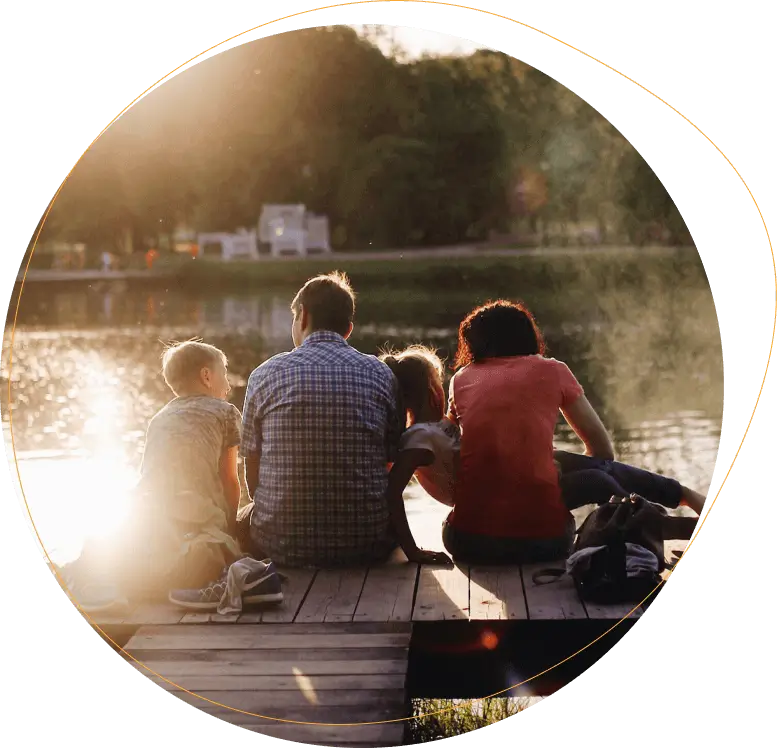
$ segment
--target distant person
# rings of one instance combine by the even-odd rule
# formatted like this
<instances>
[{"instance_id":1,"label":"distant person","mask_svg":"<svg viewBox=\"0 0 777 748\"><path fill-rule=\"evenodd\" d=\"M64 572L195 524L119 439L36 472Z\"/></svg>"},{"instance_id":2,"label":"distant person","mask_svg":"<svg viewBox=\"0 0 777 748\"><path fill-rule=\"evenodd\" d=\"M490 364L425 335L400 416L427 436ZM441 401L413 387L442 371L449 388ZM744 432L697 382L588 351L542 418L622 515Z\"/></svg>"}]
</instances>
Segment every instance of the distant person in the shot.
<instances>
[{"instance_id":1,"label":"distant person","mask_svg":"<svg viewBox=\"0 0 777 748\"><path fill-rule=\"evenodd\" d=\"M107 272L111 270L112 264L112 256L108 251L104 251L101 256L102 268L103 272Z\"/></svg>"},{"instance_id":2,"label":"distant person","mask_svg":"<svg viewBox=\"0 0 777 748\"><path fill-rule=\"evenodd\" d=\"M386 498L388 470L402 425L396 399L396 382L389 367L374 356L358 352L347 342L353 328L355 296L346 276L333 273L309 279L293 299L292 351L275 355L253 371L248 381L243 416L242 454L245 460L247 484L253 502L240 513L241 536L254 558L270 557L280 565L321 567L370 564L386 560L398 542ZM438 555L414 549L411 561L434 561Z\"/></svg>"},{"instance_id":3,"label":"distant person","mask_svg":"<svg viewBox=\"0 0 777 748\"><path fill-rule=\"evenodd\" d=\"M152 270L159 253L156 249L152 247L145 253L145 258L146 266L148 270Z\"/></svg>"},{"instance_id":4,"label":"distant person","mask_svg":"<svg viewBox=\"0 0 777 748\"><path fill-rule=\"evenodd\" d=\"M411 425L402 437L390 480L391 490L400 493L414 473L432 497L453 508L443 528L443 543L455 559L473 563L509 563L558 559L569 553L575 530L570 509L635 493L670 508L685 504L700 514L705 497L673 480L615 461L611 439L567 365L544 356L544 342L531 314L522 305L501 301L475 309L461 324L456 362L459 369L450 382L447 416L442 395L442 364L432 351L417 347L385 358L398 378ZM586 446L586 456L553 450L553 436L559 411Z\"/></svg>"}]
</instances>

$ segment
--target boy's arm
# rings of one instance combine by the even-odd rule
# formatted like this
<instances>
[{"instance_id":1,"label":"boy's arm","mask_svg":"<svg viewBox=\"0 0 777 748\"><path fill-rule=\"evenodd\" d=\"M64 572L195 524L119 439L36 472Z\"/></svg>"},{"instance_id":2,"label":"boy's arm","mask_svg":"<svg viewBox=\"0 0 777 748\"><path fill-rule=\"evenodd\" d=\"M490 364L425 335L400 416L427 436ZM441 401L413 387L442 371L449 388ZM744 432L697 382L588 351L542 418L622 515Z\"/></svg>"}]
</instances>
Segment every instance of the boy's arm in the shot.
<instances>
[{"instance_id":1,"label":"boy's arm","mask_svg":"<svg viewBox=\"0 0 777 748\"><path fill-rule=\"evenodd\" d=\"M246 469L245 460L239 452L238 455L238 474L240 485L241 495L239 504L239 508L250 502L252 500L248 492L248 488L246 478Z\"/></svg>"},{"instance_id":2,"label":"boy's arm","mask_svg":"<svg viewBox=\"0 0 777 748\"><path fill-rule=\"evenodd\" d=\"M402 549L409 561L418 563L439 564L451 565L451 560L445 553L421 550L417 545L410 530L404 505L403 492L413 475L417 467L431 464L435 458L429 450L421 449L408 449L400 452L389 474L387 497L390 519L398 540Z\"/></svg>"},{"instance_id":3,"label":"boy's arm","mask_svg":"<svg viewBox=\"0 0 777 748\"><path fill-rule=\"evenodd\" d=\"M225 498L229 509L228 522L230 528L234 529L238 507L240 502L241 490L238 469L238 447L234 446L226 449L222 455L220 462L219 470L220 478Z\"/></svg>"}]
</instances>

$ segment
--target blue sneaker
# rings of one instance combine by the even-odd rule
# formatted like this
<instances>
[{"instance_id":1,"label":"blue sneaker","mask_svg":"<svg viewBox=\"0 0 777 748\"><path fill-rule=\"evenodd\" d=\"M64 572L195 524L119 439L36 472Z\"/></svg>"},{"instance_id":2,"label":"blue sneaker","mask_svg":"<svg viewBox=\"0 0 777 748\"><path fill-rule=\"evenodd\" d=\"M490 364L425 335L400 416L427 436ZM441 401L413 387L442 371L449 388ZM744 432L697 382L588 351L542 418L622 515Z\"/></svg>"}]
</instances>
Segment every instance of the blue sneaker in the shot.
<instances>
[{"instance_id":1,"label":"blue sneaker","mask_svg":"<svg viewBox=\"0 0 777 748\"><path fill-rule=\"evenodd\" d=\"M265 570L249 573L244 580L241 598L243 605L277 602L283 601L283 595L280 578L273 562L268 560ZM227 578L229 567L226 567L219 579L200 589L177 589L170 592L168 598L170 602L181 607L199 610L216 610L225 594L227 587Z\"/></svg>"}]
</instances>

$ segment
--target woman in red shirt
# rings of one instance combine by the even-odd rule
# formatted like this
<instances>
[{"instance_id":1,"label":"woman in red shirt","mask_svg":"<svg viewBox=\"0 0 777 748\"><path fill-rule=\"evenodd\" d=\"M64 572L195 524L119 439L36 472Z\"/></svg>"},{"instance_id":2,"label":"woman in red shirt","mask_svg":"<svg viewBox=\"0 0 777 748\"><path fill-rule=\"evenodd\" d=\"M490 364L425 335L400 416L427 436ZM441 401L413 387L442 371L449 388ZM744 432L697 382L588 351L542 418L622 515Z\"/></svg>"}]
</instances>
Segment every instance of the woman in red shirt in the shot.
<instances>
[{"instance_id":1,"label":"woman in red shirt","mask_svg":"<svg viewBox=\"0 0 777 748\"><path fill-rule=\"evenodd\" d=\"M632 491L667 506L689 505L699 513L705 497L668 478L615 462L612 441L571 370L562 362L545 356L544 339L531 314L523 305L499 300L473 310L460 325L454 376L450 383L448 417L461 428L460 455L453 510L443 528L443 543L455 559L475 563L490 563L551 560L567 555L576 529L569 509L592 502L589 497ZM553 451L553 439L559 411L585 445L585 456Z\"/></svg>"}]
</instances>

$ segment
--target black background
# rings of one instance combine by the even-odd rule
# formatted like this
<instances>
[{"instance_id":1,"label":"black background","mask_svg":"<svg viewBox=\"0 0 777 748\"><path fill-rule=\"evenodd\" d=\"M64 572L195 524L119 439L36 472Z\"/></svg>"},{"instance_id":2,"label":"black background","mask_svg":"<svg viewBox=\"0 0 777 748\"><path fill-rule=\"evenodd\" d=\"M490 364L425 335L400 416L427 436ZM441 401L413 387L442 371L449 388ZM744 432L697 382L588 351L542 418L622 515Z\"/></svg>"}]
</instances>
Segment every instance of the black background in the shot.
<instances>
[{"instance_id":1,"label":"black background","mask_svg":"<svg viewBox=\"0 0 777 748\"><path fill-rule=\"evenodd\" d=\"M588 673L568 694L488 735L516 740L623 742L696 740L753 720L755 680L770 675L762 669L774 635L761 613L766 600L759 596L773 585L768 565L753 588L751 555L760 541L753 528L769 527L768 483L760 486L772 403L761 402L761 425L755 425L739 466L702 541L681 565L681 572L642 628L596 673ZM263 19L257 14L224 16L175 5L168 21L130 4L40 10L18 7L14 55L6 55L7 78L16 90L4 117L14 190L26 201L21 208L25 233L37 225L42 206L85 142L148 81L158 79L177 59L239 30L241 20ZM490 39L586 92L664 173L664 180L676 192L712 269L712 285L721 290L721 327L728 328L728 441L721 446L721 468L725 472L760 385L760 360L766 359L767 247L742 184L721 167L720 155L693 130L681 127L662 107L624 85L621 79L511 25L496 25L491 17L465 18L461 11L432 8L425 11L357 9L330 11L329 22L438 23L444 31L472 31L476 38ZM691 6L652 3L645 6L564 6L563 12L544 7L534 15L526 5L504 12L528 15L528 21L611 62L654 90L663 90L677 108L718 137L765 207L769 205L766 182L774 146L769 140L773 61L764 20L727 6L725 20ZM99 740L124 734L132 740L239 738L239 732L187 712L141 681L67 608L31 550L30 539L17 533L17 554L6 554L6 629L4 654L6 681L13 689L5 715L40 739ZM268 3L261 8L266 17L287 15L287 8ZM16 258L7 254L7 271L14 271Z\"/></svg>"}]
</instances>

